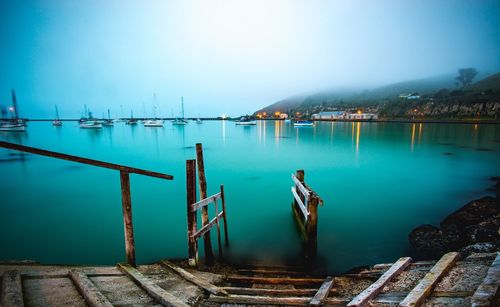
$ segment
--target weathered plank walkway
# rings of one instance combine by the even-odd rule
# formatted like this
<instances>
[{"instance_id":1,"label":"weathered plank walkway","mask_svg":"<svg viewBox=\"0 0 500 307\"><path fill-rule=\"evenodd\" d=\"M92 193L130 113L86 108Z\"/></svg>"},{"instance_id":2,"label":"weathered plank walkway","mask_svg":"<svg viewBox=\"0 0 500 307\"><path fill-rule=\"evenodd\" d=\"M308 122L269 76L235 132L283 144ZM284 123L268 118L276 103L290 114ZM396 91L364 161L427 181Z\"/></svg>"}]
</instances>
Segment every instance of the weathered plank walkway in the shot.
<instances>
[{"instance_id":1,"label":"weathered plank walkway","mask_svg":"<svg viewBox=\"0 0 500 307\"><path fill-rule=\"evenodd\" d=\"M499 292L500 282L500 254L474 254L464 259L459 259L457 254L449 253L438 261L412 262L410 258L402 258L392 264L380 264L352 273L334 277L320 276L311 276L298 268L293 269L272 267L224 268L224 273L218 274L180 267L168 261L162 261L158 264L138 266L136 270L130 266L120 264L115 267L62 266L40 265L33 263L10 263L0 264L0 306L196 306L219 306L233 303L239 306L268 305L295 306L475 306L500 306Z\"/></svg>"}]
</instances>

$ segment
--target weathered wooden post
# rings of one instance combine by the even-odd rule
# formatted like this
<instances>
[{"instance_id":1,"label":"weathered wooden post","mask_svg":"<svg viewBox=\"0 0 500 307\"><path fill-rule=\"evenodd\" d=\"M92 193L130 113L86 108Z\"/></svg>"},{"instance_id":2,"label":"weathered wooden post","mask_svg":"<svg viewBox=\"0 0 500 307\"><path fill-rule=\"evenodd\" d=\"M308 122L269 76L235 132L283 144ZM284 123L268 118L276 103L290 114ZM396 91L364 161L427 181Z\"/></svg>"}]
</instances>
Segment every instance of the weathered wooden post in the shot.
<instances>
[{"instance_id":1,"label":"weathered wooden post","mask_svg":"<svg viewBox=\"0 0 500 307\"><path fill-rule=\"evenodd\" d=\"M220 185L221 198L223 214L224 222L224 227L225 241L225 245L228 246L229 246L228 230L227 225L227 217L225 201L224 186L222 185Z\"/></svg>"},{"instance_id":2,"label":"weathered wooden post","mask_svg":"<svg viewBox=\"0 0 500 307\"><path fill-rule=\"evenodd\" d=\"M308 202L308 207L309 217L306 225L307 247L308 256L312 258L316 257L317 245L317 233L318 211L319 198L312 190Z\"/></svg>"},{"instance_id":3,"label":"weathered wooden post","mask_svg":"<svg viewBox=\"0 0 500 307\"><path fill-rule=\"evenodd\" d=\"M192 206L196 201L196 160L186 160L186 177L187 199L187 206L188 240L188 257L189 265L196 266L198 261L198 257L197 242L192 236L196 233L197 227L197 217L196 210L193 210Z\"/></svg>"},{"instance_id":4,"label":"weathered wooden post","mask_svg":"<svg viewBox=\"0 0 500 307\"><path fill-rule=\"evenodd\" d=\"M136 266L135 249L134 236L133 231L132 212L131 201L130 186L129 173L124 171L120 171L120 176L122 199L122 207L124 223L125 242L125 246L127 259L127 263L134 267Z\"/></svg>"},{"instance_id":5,"label":"weathered wooden post","mask_svg":"<svg viewBox=\"0 0 500 307\"><path fill-rule=\"evenodd\" d=\"M203 151L201 142L196 144L197 164L198 168L200 200L207 198L207 188L204 168ZM213 253L211 244L210 231L207 231L204 235L204 247L205 253L206 263L210 265L213 264ZM209 222L208 210L207 206L202 208L202 225L204 226L208 224Z\"/></svg>"}]
</instances>

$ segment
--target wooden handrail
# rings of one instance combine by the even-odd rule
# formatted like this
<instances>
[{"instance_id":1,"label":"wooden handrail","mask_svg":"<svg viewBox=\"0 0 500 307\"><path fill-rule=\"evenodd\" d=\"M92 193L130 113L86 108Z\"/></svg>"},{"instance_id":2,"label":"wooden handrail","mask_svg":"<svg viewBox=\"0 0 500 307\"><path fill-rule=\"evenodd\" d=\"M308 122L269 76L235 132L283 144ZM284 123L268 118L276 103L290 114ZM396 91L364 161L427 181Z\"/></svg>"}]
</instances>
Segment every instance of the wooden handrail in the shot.
<instances>
[{"instance_id":1,"label":"wooden handrail","mask_svg":"<svg viewBox=\"0 0 500 307\"><path fill-rule=\"evenodd\" d=\"M70 161L101 167L120 171L128 173L133 173L148 176L169 180L173 180L174 177L171 175L150 171L137 168L120 165L97 160L90 159L66 154L31 147L8 142L0 141L0 147L36 154Z\"/></svg>"}]
</instances>

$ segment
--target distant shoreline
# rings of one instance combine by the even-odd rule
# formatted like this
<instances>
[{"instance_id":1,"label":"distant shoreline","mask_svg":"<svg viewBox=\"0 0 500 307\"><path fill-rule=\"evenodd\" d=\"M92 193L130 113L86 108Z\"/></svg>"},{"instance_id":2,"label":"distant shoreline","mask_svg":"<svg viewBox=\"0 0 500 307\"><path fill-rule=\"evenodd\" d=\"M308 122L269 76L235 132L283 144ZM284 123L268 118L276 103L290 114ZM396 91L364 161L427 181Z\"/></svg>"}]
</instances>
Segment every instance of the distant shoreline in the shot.
<instances>
[{"instance_id":1,"label":"distant shoreline","mask_svg":"<svg viewBox=\"0 0 500 307\"><path fill-rule=\"evenodd\" d=\"M313 121L324 122L359 122L368 123L372 122L377 123L424 123L447 124L500 124L500 120L488 119L455 119L457 120L449 119L382 119L360 120L336 119L335 120L327 119L316 119ZM52 121L55 119L26 119L27 121L38 122ZM224 120L220 118L199 118L200 119L209 121ZM77 121L80 119L59 119L62 121ZM273 119L259 119L262 120L270 121L273 120L285 120L283 119ZM175 120L175 118L158 118L164 120ZM195 120L198 118L186 118L186 120ZM137 120L144 120L147 118L134 118ZM225 119L227 121L234 121L234 119ZM124 118L125 121L128 118Z\"/></svg>"}]
</instances>

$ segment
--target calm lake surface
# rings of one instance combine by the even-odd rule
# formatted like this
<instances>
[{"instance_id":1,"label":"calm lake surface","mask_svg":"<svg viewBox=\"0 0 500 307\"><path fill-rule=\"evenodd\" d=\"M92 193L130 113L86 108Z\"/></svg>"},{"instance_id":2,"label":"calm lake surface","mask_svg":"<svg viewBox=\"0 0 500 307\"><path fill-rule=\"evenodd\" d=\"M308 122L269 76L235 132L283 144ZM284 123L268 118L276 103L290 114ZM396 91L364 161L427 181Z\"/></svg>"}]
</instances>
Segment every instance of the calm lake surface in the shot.
<instances>
[{"instance_id":1,"label":"calm lake surface","mask_svg":"<svg viewBox=\"0 0 500 307\"><path fill-rule=\"evenodd\" d=\"M131 127L122 123L97 131L80 129L75 122L64 122L63 127L54 127L48 122L30 122L27 133L0 133L1 140L172 174L175 178L171 181L131 174L131 186L137 258L139 263L148 263L164 258L187 258L187 236L185 170L185 159L195 159L195 143L203 142L208 192L213 195L224 183L227 204L230 247L224 255L235 261L281 264L299 259L302 246L291 211L291 174L297 169L304 169L306 182L324 199L324 206L319 208L318 241L318 255L320 264L335 272L341 272L355 266L392 261L408 253L408 234L414 227L425 223L438 224L440 220L469 201L490 194L486 189L493 185L488 177L500 175L500 125L486 125L320 122L313 128L294 128L291 124L280 121L262 121L252 127L237 126L231 121L206 121L201 125L191 122L184 127L174 126L167 121L164 128ZM46 263L79 263L114 264L125 259L119 172L35 155L20 155L16 152L0 149L0 259L31 259ZM212 230L213 244L216 250L216 231Z\"/></svg>"}]
</instances>

